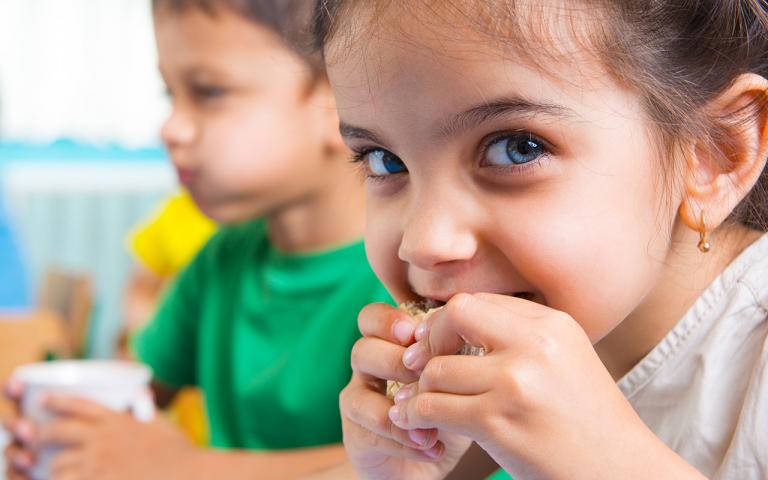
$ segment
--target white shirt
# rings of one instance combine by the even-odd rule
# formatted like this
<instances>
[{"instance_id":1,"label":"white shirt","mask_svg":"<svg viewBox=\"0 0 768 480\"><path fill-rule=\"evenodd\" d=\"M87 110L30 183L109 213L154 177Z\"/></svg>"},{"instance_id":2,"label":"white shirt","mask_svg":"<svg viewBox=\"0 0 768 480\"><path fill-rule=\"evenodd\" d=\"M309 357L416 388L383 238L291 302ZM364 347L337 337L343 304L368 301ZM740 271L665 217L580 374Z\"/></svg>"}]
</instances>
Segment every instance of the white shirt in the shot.
<instances>
[{"instance_id":1,"label":"white shirt","mask_svg":"<svg viewBox=\"0 0 768 480\"><path fill-rule=\"evenodd\" d=\"M681 320L649 354L618 382L619 387L642 419L662 441L709 478L723 480L767 480L768 473L768 235L764 235L736 258L706 290Z\"/></svg>"}]
</instances>

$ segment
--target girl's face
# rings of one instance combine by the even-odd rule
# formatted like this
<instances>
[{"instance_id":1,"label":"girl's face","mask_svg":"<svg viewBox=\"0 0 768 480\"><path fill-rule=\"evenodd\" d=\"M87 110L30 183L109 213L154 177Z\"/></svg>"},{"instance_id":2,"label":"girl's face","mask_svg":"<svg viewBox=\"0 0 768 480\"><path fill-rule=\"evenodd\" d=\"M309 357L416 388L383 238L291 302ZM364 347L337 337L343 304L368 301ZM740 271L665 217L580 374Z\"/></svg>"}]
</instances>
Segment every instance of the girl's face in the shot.
<instances>
[{"instance_id":1,"label":"girl's face","mask_svg":"<svg viewBox=\"0 0 768 480\"><path fill-rule=\"evenodd\" d=\"M155 27L160 69L172 99L172 111L161 133L182 184L188 188L199 206L207 215L222 223L238 222L261 215L304 196L322 180L324 133L331 131L334 120L313 96L323 88L310 91L311 72L304 61L283 45L274 33L223 8L211 15L194 7L178 13L161 6L155 13Z\"/></svg>"},{"instance_id":2,"label":"girl's face","mask_svg":"<svg viewBox=\"0 0 768 480\"><path fill-rule=\"evenodd\" d=\"M428 34L408 36L387 32L387 19L382 18L375 36L331 43L327 52L330 79L337 98L342 134L366 170L368 220L365 243L372 267L398 301L420 297L445 301L458 292L487 292L521 296L571 314L595 343L638 307L661 276L672 239L680 197L675 191L662 193L664 184L638 96L609 79L595 59L575 51L561 62L547 61L546 74L491 41L475 40L454 28L431 25ZM415 20L397 19L401 31L420 32Z\"/></svg>"}]
</instances>

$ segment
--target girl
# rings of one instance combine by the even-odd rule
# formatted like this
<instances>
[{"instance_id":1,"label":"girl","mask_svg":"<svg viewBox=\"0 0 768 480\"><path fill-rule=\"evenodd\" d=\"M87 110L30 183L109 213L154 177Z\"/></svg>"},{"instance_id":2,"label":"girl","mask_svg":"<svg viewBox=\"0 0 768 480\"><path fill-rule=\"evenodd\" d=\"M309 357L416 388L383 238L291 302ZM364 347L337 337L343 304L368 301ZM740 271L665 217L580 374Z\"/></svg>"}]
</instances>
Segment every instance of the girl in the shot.
<instances>
[{"instance_id":1,"label":"girl","mask_svg":"<svg viewBox=\"0 0 768 480\"><path fill-rule=\"evenodd\" d=\"M397 301L424 299L443 306L416 329L412 320L384 305L369 305L359 317L363 337L352 350L353 378L340 396L345 443L352 467L364 478L442 478L452 470L473 441L514 478L711 478L764 479L768 474L768 254L766 185L768 56L768 8L763 1L577 0L430 2L326 0L319 5L316 31L339 107L342 134L366 173L368 223L365 242L373 269ZM411 383L390 402L384 395L384 379ZM485 357L455 356L465 342L485 348Z\"/></svg>"},{"instance_id":2,"label":"girl","mask_svg":"<svg viewBox=\"0 0 768 480\"><path fill-rule=\"evenodd\" d=\"M23 421L12 425L16 441L7 453L10 479L27 478L37 444L49 442L65 445L54 461L52 478L85 480L291 478L341 462L344 457L337 395L350 378L349 353L359 334L353 319L365 304L390 299L367 263L363 246L364 192L340 136L333 96L319 57L303 54L313 4L310 0L154 0L154 17L160 69L172 98L172 111L161 133L180 180L205 215L224 225L173 283L154 319L134 342L135 352L154 371L159 402L163 403L185 385L199 386L205 394L211 445L221 450L195 448L160 421L145 425L99 406L70 398L52 397L49 406L61 417L36 431Z\"/></svg>"}]
</instances>

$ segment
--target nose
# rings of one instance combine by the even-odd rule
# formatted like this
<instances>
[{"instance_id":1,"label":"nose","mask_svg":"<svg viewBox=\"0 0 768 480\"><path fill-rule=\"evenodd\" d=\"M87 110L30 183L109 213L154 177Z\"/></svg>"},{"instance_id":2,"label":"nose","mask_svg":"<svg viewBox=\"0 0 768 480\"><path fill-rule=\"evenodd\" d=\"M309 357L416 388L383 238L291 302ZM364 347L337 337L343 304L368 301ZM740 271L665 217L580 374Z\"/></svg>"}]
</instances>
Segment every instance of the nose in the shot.
<instances>
[{"instance_id":1,"label":"nose","mask_svg":"<svg viewBox=\"0 0 768 480\"><path fill-rule=\"evenodd\" d=\"M452 202L445 201L452 196L443 194L436 190L432 190L420 195L410 204L404 220L403 234L398 254L401 260L424 270L430 270L442 265L455 264L470 260L477 254L478 242L470 207L459 198L453 198Z\"/></svg>"},{"instance_id":2,"label":"nose","mask_svg":"<svg viewBox=\"0 0 768 480\"><path fill-rule=\"evenodd\" d=\"M197 135L197 129L193 120L189 114L180 106L174 103L170 114L162 126L160 134L163 141L169 151L186 146L194 142Z\"/></svg>"}]
</instances>

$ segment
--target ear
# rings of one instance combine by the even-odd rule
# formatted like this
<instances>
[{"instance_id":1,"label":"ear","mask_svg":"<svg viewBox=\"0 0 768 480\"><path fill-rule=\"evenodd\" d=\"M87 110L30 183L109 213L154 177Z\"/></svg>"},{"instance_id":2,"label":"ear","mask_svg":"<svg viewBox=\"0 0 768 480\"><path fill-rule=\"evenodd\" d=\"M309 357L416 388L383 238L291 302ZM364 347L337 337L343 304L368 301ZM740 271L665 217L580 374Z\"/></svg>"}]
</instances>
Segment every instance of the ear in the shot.
<instances>
[{"instance_id":1,"label":"ear","mask_svg":"<svg viewBox=\"0 0 768 480\"><path fill-rule=\"evenodd\" d=\"M739 76L734 83L707 106L705 113L718 122L720 132L705 140L695 142L687 149L684 181L685 195L679 209L680 216L689 228L699 232L702 227L702 214L706 215L706 229L712 231L722 223L753 188L765 167L768 154L768 111L765 107L768 102L768 80L759 75L750 73Z\"/></svg>"}]
</instances>

